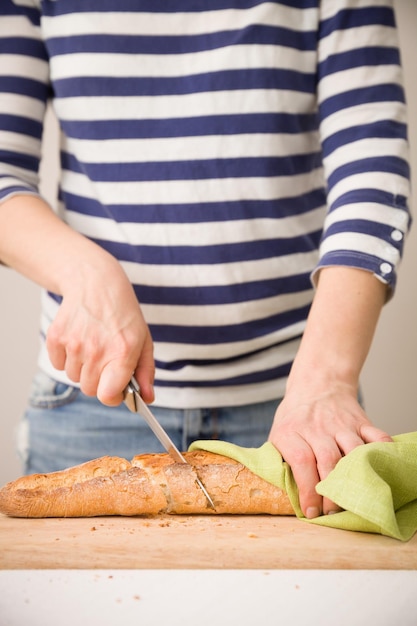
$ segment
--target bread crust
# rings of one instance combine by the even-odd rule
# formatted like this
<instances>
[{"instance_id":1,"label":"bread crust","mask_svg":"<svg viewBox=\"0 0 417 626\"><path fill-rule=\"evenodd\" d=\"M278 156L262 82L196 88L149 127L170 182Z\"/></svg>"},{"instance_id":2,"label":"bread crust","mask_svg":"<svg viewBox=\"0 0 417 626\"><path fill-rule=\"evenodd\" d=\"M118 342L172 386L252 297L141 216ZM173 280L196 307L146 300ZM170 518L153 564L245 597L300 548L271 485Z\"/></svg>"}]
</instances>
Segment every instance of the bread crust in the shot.
<instances>
[{"instance_id":1,"label":"bread crust","mask_svg":"<svg viewBox=\"0 0 417 626\"><path fill-rule=\"evenodd\" d=\"M183 453L189 464L175 463L168 454L148 454L135 456L130 462L123 458L106 456L57 472L24 476L5 485L0 491L0 512L13 517L41 518L46 517L88 517L118 515L127 516L170 514L253 514L294 515L294 510L285 492L254 474L242 464L229 458L206 451L194 451ZM197 477L201 480L214 502L215 510L211 508L196 481Z\"/></svg>"}]
</instances>

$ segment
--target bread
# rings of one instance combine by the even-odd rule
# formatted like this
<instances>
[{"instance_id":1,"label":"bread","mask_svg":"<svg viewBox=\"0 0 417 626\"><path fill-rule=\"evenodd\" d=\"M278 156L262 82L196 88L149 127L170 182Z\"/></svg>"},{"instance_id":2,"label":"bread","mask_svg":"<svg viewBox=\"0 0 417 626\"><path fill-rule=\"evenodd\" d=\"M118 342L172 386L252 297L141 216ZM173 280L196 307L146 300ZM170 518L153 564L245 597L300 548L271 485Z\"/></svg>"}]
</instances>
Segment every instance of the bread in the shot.
<instances>
[{"instance_id":1,"label":"bread","mask_svg":"<svg viewBox=\"0 0 417 626\"><path fill-rule=\"evenodd\" d=\"M131 462L119 457L105 456L65 470L46 474L35 474L22 477L0 488L0 512L13 517L85 517L119 515L126 516L168 514L256 514L293 515L294 511L285 492L254 474L243 465L229 458L205 451L183 453L189 464L175 463L168 454L147 454L134 457ZM215 510L211 508L196 481L198 475L214 502Z\"/></svg>"}]
</instances>

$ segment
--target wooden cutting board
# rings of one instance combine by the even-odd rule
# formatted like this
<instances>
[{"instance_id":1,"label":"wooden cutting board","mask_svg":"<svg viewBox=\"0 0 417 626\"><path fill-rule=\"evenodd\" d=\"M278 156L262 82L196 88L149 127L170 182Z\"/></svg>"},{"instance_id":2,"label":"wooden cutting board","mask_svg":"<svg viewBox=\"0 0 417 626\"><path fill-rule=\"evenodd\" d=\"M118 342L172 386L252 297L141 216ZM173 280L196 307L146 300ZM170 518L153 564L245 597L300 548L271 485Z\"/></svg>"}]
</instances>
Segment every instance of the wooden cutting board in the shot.
<instances>
[{"instance_id":1,"label":"wooden cutting board","mask_svg":"<svg viewBox=\"0 0 417 626\"><path fill-rule=\"evenodd\" d=\"M0 515L0 569L288 569L417 569L417 535L407 543L377 535L338 530L312 525L292 517L254 516L166 516L150 518L107 517L102 518L54 519L15 519Z\"/></svg>"}]
</instances>

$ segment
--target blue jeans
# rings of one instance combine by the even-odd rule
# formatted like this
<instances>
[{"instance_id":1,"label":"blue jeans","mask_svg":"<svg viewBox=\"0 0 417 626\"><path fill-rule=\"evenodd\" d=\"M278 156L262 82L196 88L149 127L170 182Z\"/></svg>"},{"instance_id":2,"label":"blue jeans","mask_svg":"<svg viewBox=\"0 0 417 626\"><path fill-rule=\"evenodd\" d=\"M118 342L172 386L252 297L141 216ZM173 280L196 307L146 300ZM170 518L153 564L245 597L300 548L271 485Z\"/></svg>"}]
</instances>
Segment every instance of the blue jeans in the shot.
<instances>
[{"instance_id":1,"label":"blue jeans","mask_svg":"<svg viewBox=\"0 0 417 626\"><path fill-rule=\"evenodd\" d=\"M137 454L164 451L155 436L141 417L130 412L124 404L117 407L106 407L95 398L87 397L77 388L55 381L40 371L34 379L28 406L18 432L18 449L26 474L52 472L106 455L120 456L129 460ZM152 410L160 423L180 450L185 451L192 441L200 439L219 439L247 447L257 447L266 442L279 399L257 404L216 408L179 410L152 406Z\"/></svg>"}]
</instances>

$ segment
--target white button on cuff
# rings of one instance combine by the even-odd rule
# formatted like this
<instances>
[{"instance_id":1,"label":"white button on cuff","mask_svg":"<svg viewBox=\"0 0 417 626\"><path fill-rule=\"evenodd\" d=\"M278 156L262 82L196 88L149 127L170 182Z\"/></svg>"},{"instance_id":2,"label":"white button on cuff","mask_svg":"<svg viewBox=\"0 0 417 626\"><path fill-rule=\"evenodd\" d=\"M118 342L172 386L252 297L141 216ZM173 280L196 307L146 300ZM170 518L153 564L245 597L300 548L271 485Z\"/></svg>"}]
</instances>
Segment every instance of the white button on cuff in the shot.
<instances>
[{"instance_id":1,"label":"white button on cuff","mask_svg":"<svg viewBox=\"0 0 417 626\"><path fill-rule=\"evenodd\" d=\"M380 265L380 270L382 274L387 274L391 272L392 270L392 268L390 264L385 262Z\"/></svg>"},{"instance_id":2,"label":"white button on cuff","mask_svg":"<svg viewBox=\"0 0 417 626\"><path fill-rule=\"evenodd\" d=\"M391 234L391 238L396 241L398 242L402 240L403 238L403 233L399 230L393 230Z\"/></svg>"}]
</instances>

